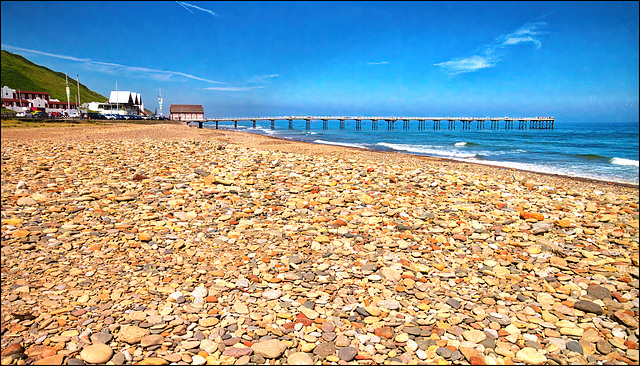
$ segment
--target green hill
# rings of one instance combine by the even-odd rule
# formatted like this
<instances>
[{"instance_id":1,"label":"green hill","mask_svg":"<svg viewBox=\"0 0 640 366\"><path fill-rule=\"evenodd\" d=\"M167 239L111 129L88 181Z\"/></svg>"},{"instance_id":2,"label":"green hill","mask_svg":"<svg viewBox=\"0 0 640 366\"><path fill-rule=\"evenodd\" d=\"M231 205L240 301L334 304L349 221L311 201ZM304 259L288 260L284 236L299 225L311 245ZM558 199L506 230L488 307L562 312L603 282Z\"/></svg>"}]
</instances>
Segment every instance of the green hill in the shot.
<instances>
[{"instance_id":1,"label":"green hill","mask_svg":"<svg viewBox=\"0 0 640 366\"><path fill-rule=\"evenodd\" d=\"M37 65L23 57L1 49L1 83L0 87L7 86L13 89L17 89L31 91L46 92L50 93L52 99L57 99L61 101L67 101L65 86L65 74L60 72L53 71L43 66ZM109 99L89 89L80 82L80 98L82 103L92 101L103 102ZM68 81L71 90L70 97L72 102L76 101L75 96L78 90L76 80L70 77Z\"/></svg>"}]
</instances>

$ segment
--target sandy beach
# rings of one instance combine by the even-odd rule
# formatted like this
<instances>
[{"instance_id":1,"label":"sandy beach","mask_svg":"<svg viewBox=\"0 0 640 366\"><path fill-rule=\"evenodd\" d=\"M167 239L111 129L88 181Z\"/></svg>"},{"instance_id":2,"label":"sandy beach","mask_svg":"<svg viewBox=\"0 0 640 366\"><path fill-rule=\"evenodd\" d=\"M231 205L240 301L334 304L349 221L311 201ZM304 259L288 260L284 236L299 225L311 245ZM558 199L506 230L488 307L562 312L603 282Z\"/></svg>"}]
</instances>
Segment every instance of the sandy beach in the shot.
<instances>
[{"instance_id":1,"label":"sandy beach","mask_svg":"<svg viewBox=\"0 0 640 366\"><path fill-rule=\"evenodd\" d=\"M339 364L638 364L638 300L638 186L562 177L411 155L296 142L229 130L198 129L181 124L80 126L2 130L2 339L2 364Z\"/></svg>"}]
</instances>

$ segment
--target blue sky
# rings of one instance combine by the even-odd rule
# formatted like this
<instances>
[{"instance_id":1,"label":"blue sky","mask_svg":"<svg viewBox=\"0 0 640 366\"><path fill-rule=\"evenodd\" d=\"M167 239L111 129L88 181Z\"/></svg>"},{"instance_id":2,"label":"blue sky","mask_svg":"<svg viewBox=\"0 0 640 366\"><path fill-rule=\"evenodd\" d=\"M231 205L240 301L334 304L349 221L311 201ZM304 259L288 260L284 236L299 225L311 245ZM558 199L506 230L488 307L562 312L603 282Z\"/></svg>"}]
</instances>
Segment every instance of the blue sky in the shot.
<instances>
[{"instance_id":1,"label":"blue sky","mask_svg":"<svg viewBox=\"0 0 640 366\"><path fill-rule=\"evenodd\" d=\"M116 88L141 93L147 109L155 111L159 87L164 97L163 112L168 115L169 104L203 104L206 116L332 115L451 116L554 116L559 121L639 121L639 2L191 2L22 2L2 1L1 36L2 48L74 78L79 73L81 83L106 96Z\"/></svg>"}]
</instances>

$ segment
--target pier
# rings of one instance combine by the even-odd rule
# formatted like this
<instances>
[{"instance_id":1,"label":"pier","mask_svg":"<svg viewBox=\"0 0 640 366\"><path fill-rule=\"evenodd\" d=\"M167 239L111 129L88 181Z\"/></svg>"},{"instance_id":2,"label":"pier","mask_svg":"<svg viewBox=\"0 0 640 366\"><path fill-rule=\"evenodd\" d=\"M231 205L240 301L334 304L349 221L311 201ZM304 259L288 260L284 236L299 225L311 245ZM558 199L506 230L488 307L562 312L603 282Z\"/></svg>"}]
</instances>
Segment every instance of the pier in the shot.
<instances>
[{"instance_id":1,"label":"pier","mask_svg":"<svg viewBox=\"0 0 640 366\"><path fill-rule=\"evenodd\" d=\"M418 130L426 130L429 123L434 130L442 129L443 125L450 130L455 130L459 122L462 130L470 130L474 127L478 130L484 130L486 126L491 129L513 129L517 121L517 129L554 129L555 118L551 117L437 117L389 117L377 116L373 117L353 116L273 116L271 117L237 117L209 118L197 121L184 121L188 124L197 123L199 128L203 128L203 124L207 122L211 123L215 122L215 129L218 129L221 122L233 122L236 130L239 122L252 122L252 128L257 128L258 122L270 122L270 129L275 129L275 121L288 121L288 128L293 130L293 121L306 121L305 126L307 130L311 129L311 123L322 123L323 129L328 129L329 120L339 121L339 129L345 129L346 121L355 121L355 129L360 131L363 127L363 121L370 121L370 129L377 130L380 121L387 122L387 130L396 130L396 123L402 123L402 129L410 129L412 121L416 122Z\"/></svg>"}]
</instances>

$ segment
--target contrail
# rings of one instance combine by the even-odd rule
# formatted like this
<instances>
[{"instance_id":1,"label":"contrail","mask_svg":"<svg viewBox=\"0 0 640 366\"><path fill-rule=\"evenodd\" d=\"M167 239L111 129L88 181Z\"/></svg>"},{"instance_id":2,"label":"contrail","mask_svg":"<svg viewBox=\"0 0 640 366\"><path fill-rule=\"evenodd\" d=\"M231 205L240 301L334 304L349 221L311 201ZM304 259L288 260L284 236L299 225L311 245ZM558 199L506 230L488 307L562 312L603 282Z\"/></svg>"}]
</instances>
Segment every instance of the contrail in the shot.
<instances>
[{"instance_id":1,"label":"contrail","mask_svg":"<svg viewBox=\"0 0 640 366\"><path fill-rule=\"evenodd\" d=\"M203 81L216 84L225 84L222 82L210 80L182 72L162 70L153 69L144 67L130 66L114 63L98 61L94 61L89 59L50 53L2 44L2 48L5 48L32 53L63 59L84 63L88 65L103 67L105 66L112 70L115 68L120 68L126 71L144 73L153 77L163 77L180 76L191 79Z\"/></svg>"},{"instance_id":2,"label":"contrail","mask_svg":"<svg viewBox=\"0 0 640 366\"><path fill-rule=\"evenodd\" d=\"M193 12L186 7L189 7L205 12L217 17L219 15L214 12L210 10L202 8L192 4L184 2L178 1L176 2L188 10L193 14Z\"/></svg>"},{"instance_id":3,"label":"contrail","mask_svg":"<svg viewBox=\"0 0 640 366\"><path fill-rule=\"evenodd\" d=\"M193 14L194 14L193 12L184 5L183 6L182 2L178 1L176 1L177 3L187 10Z\"/></svg>"}]
</instances>

